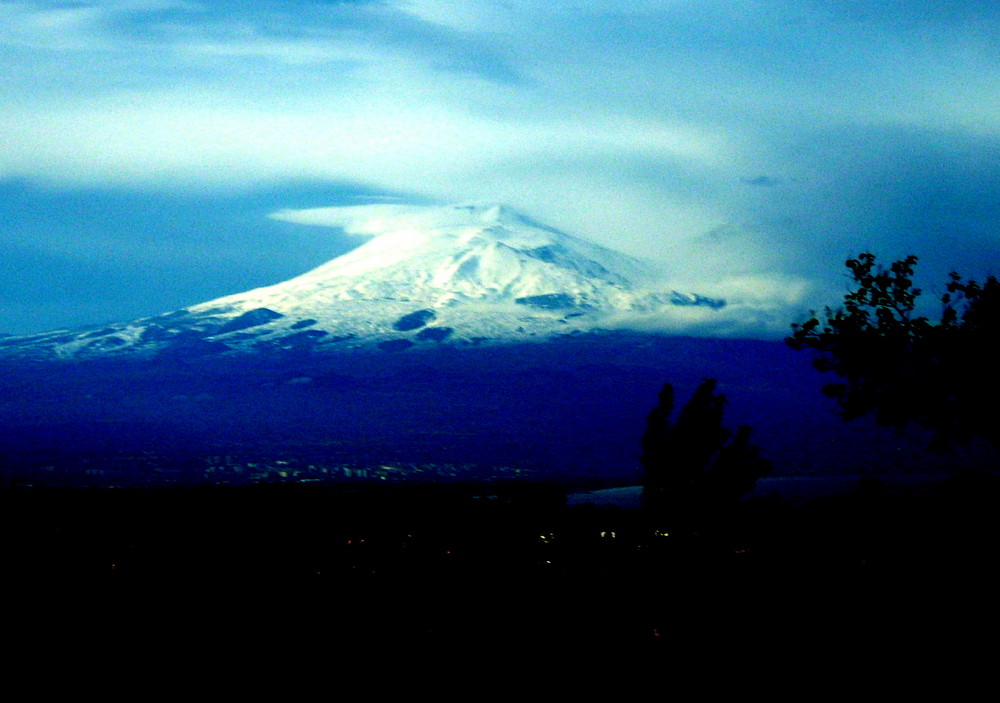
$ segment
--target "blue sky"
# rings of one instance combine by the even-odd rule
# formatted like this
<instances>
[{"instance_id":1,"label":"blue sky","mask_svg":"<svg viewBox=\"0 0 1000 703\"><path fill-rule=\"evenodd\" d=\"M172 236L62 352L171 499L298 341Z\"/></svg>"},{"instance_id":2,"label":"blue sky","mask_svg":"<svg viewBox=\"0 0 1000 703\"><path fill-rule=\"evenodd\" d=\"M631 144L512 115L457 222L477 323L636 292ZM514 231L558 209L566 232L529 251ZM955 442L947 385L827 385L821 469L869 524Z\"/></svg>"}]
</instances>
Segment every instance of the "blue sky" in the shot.
<instances>
[{"instance_id":1,"label":"blue sky","mask_svg":"<svg viewBox=\"0 0 1000 703\"><path fill-rule=\"evenodd\" d=\"M1000 269L1000 11L994 3L885 0L666 0L625 3L602 0L429 0L225 2L113 0L102 2L0 1L0 331L22 333L143 316L289 278L358 244L334 231L269 220L274 210L395 200L423 202L504 201L546 223L635 255L659 260L678 284L733 296L779 297L787 314L838 300L845 290L842 261L867 248L888 259L915 252L929 289L951 268L977 278Z\"/></svg>"}]
</instances>

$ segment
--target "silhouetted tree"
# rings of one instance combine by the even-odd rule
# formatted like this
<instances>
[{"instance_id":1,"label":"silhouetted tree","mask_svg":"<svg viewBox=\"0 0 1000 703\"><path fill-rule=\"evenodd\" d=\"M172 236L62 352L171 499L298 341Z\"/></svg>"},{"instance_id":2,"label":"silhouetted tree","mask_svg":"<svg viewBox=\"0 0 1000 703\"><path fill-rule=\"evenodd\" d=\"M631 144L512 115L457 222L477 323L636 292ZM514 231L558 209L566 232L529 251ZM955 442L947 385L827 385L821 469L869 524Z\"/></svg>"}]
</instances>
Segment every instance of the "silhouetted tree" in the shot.
<instances>
[{"instance_id":1,"label":"silhouetted tree","mask_svg":"<svg viewBox=\"0 0 1000 703\"><path fill-rule=\"evenodd\" d=\"M659 404L649 413L642 441L644 474L643 506L646 510L678 524L689 524L705 511L739 497L752 490L757 480L770 471L770 464L759 457L757 448L749 443L750 427L740 425L732 442L727 443L733 434L723 426L725 396L716 392L716 380L706 378L699 386L672 426L670 419L673 409L673 387L666 383L659 396Z\"/></svg>"},{"instance_id":2,"label":"silhouetted tree","mask_svg":"<svg viewBox=\"0 0 1000 703\"><path fill-rule=\"evenodd\" d=\"M1000 281L991 276L982 285L953 272L940 299L943 309L938 323L914 313L921 290L913 286L912 277L917 258L913 255L884 267L876 263L874 254L864 253L845 263L857 288L845 296L843 308L826 308L823 316L815 314L806 322L792 325L793 334L785 340L794 350L811 349L817 354L813 362L818 371L835 373L841 380L824 386L824 393L837 400L845 421L870 413L880 425L901 429L911 423L934 430L933 449L966 442L977 435L1000 449L1000 419L997 404L1000 400L1000 366L997 362L995 335L1000 329Z\"/></svg>"}]
</instances>

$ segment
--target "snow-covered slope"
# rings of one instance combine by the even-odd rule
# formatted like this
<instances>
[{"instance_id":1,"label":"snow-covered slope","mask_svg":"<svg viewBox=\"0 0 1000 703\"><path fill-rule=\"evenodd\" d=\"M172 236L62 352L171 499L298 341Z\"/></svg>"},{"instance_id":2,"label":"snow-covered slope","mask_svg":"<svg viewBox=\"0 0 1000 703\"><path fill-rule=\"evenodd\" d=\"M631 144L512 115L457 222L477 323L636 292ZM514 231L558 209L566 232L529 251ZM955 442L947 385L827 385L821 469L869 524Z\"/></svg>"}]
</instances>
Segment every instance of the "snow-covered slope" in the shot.
<instances>
[{"instance_id":1,"label":"snow-covered slope","mask_svg":"<svg viewBox=\"0 0 1000 703\"><path fill-rule=\"evenodd\" d=\"M0 352L78 358L111 354L204 353L314 349L380 348L391 351L448 344L474 344L542 340L557 335L606 329L679 330L720 313L726 302L671 288L659 282L657 271L645 263L534 222L508 208L494 205L427 207L381 205L280 212L274 217L307 224L341 227L348 232L372 237L358 248L300 276L278 284L228 296L166 314L102 328L7 339L0 343Z\"/></svg>"}]
</instances>

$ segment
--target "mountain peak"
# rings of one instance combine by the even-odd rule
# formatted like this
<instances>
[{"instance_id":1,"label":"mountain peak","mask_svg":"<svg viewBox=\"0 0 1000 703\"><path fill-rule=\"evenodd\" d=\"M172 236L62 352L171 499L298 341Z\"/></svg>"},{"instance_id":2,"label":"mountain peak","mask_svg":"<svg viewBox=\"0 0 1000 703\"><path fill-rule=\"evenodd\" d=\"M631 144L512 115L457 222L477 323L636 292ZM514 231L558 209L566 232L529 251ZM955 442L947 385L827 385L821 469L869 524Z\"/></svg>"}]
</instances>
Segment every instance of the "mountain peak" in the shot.
<instances>
[{"instance_id":1,"label":"mountain peak","mask_svg":"<svg viewBox=\"0 0 1000 703\"><path fill-rule=\"evenodd\" d=\"M524 221L524 216L510 206L502 203L470 203L451 206L451 210L461 213L468 213L470 217L475 219L485 224L495 224Z\"/></svg>"},{"instance_id":2,"label":"mountain peak","mask_svg":"<svg viewBox=\"0 0 1000 703\"><path fill-rule=\"evenodd\" d=\"M609 328L680 329L717 314L725 302L660 286L655 268L630 257L535 222L507 205L468 203L446 206L386 204L281 211L272 217L295 223L335 228L368 239L355 249L289 281L225 297L163 315L76 334L36 335L33 340L62 356L89 356L126 351L156 353L171 348L200 353L265 350L376 347L402 349L416 345L522 341Z\"/></svg>"},{"instance_id":3,"label":"mountain peak","mask_svg":"<svg viewBox=\"0 0 1000 703\"><path fill-rule=\"evenodd\" d=\"M300 223L341 228L350 234L371 237L356 249L290 281L339 289L340 294L356 299L369 298L422 297L434 305L441 302L432 298L441 293L450 301L457 295L471 300L565 292L564 288L592 287L594 280L626 290L652 276L652 270L644 263L530 220L509 206L491 203L433 206L376 205L279 212L281 219Z\"/></svg>"}]
</instances>

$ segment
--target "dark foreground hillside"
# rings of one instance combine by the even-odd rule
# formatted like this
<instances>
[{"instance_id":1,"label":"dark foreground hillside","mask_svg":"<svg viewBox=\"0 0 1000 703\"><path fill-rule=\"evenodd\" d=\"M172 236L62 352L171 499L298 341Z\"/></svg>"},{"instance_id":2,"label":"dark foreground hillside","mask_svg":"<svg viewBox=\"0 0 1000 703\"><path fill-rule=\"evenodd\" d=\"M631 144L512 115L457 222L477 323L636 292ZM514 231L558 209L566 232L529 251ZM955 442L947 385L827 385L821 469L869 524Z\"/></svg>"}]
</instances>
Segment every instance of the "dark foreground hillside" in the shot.
<instances>
[{"instance_id":1,"label":"dark foreground hillside","mask_svg":"<svg viewBox=\"0 0 1000 703\"><path fill-rule=\"evenodd\" d=\"M183 635L191 648L271 646L315 635L311 648L348 644L365 648L501 646L520 650L579 646L671 652L707 647L713 652L768 646L776 653L792 647L843 641L859 653L890 647L938 646L973 620L984 628L996 613L995 575L998 559L1000 481L990 474L964 474L919 490L896 493L869 481L844 494L793 504L765 497L749 500L710 516L691 529L675 531L637 511L581 506L567 509L562 492L552 485L400 487L361 490L299 485L140 489L7 488L0 491L4 583L15 588L41 587L17 613L37 621L57 613L56 629L95 618L125 639Z\"/></svg>"}]
</instances>

